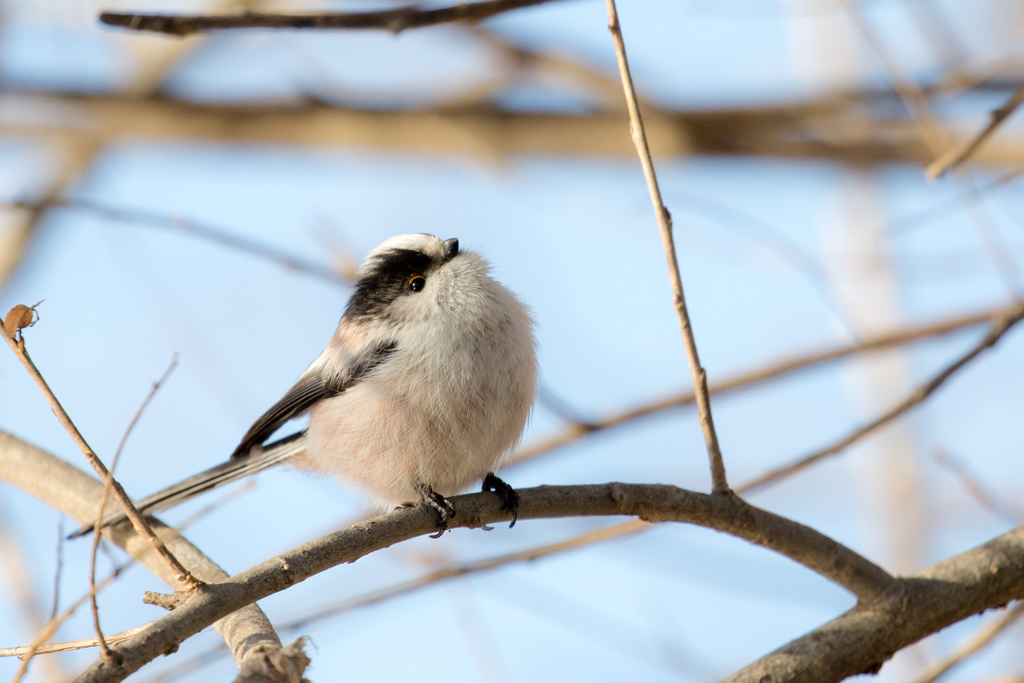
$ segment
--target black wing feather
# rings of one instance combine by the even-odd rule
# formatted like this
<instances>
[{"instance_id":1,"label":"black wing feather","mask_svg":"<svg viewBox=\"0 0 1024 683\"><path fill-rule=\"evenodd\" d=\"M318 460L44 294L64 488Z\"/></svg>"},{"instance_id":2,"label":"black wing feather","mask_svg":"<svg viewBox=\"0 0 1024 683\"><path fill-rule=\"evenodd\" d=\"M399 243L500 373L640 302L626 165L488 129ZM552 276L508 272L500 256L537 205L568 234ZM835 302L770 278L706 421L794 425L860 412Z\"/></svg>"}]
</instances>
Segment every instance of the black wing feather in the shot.
<instances>
[{"instance_id":1,"label":"black wing feather","mask_svg":"<svg viewBox=\"0 0 1024 683\"><path fill-rule=\"evenodd\" d=\"M311 375L301 379L276 403L261 416L250 428L243 437L241 442L232 455L233 459L248 455L253 446L264 443L274 432L287 422L307 411L318 401L336 396L355 385L371 371L384 362L397 346L396 342L391 341L378 344L365 352L365 354L353 362L348 373L339 377L325 377L321 375Z\"/></svg>"}]
</instances>

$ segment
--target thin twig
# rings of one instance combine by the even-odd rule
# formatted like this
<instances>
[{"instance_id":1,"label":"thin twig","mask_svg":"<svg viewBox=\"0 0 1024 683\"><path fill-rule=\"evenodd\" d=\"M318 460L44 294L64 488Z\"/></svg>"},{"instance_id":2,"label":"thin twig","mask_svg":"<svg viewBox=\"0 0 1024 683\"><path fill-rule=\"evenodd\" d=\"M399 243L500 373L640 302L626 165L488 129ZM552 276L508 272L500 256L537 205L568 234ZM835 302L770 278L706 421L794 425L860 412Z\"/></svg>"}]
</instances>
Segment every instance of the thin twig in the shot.
<instances>
[{"instance_id":1,"label":"thin twig","mask_svg":"<svg viewBox=\"0 0 1024 683\"><path fill-rule=\"evenodd\" d=\"M1017 524L1024 523L1024 512L1011 503L1002 500L979 481L971 472L968 465L941 448L934 456L936 463L953 474L968 493L973 498L994 515L1009 522Z\"/></svg>"},{"instance_id":2,"label":"thin twig","mask_svg":"<svg viewBox=\"0 0 1024 683\"><path fill-rule=\"evenodd\" d=\"M729 488L722 456L712 417L706 373L700 362L685 299L672 231L672 220L668 210L663 203L633 84L614 0L606 0L609 22L608 28L612 36L629 114L631 135L641 162L653 205L667 259L675 306L694 385L699 419L707 447L712 478L712 489L714 493L729 493Z\"/></svg>"},{"instance_id":3,"label":"thin twig","mask_svg":"<svg viewBox=\"0 0 1024 683\"><path fill-rule=\"evenodd\" d=\"M100 500L93 535L90 559L89 587L93 621L101 651L103 657L108 658L112 656L100 626L95 576L97 552L102 534L100 533L108 499L114 477L114 473L128 438L147 407L156 394L160 387L173 371L177 365L177 354L174 354L170 364L161 377L153 383L150 391L131 420L115 452Z\"/></svg>"},{"instance_id":4,"label":"thin twig","mask_svg":"<svg viewBox=\"0 0 1024 683\"><path fill-rule=\"evenodd\" d=\"M922 138L934 158L938 156L949 144L948 137L934 115L923 92L910 77L905 74L868 23L861 12L856 0L840 0L871 50L887 74L893 87L904 104L919 130Z\"/></svg>"},{"instance_id":5,"label":"thin twig","mask_svg":"<svg viewBox=\"0 0 1024 683\"><path fill-rule=\"evenodd\" d=\"M49 645L43 645L69 617L73 615L93 595L91 590L85 593L59 616L54 614L29 645L0 651L1 652L18 650L18 656L27 656L23 666L27 668L28 660L36 654L42 654L57 650L51 650ZM251 490L256 485L253 480L246 485L239 487L196 512L173 529L178 532L184 531L187 527L206 516L231 500ZM127 569L134 565L137 560L130 556L127 561L115 567L96 587L97 594L115 580ZM108 644L122 642L123 638L117 639L118 634L106 637ZM222 641L221 646L226 649L226 644Z\"/></svg>"},{"instance_id":6,"label":"thin twig","mask_svg":"<svg viewBox=\"0 0 1024 683\"><path fill-rule=\"evenodd\" d=\"M717 395L760 385L778 377L864 352L878 350L947 334L985 323L990 323L1015 310L1014 306L953 317L929 324L911 326L885 334L866 338L858 342L777 362L712 384L709 388L709 394ZM695 397L693 391L656 401L592 422L587 422L585 426L571 425L561 433L528 446L514 454L513 463L521 463L567 445L591 434L624 425L645 417L694 403Z\"/></svg>"},{"instance_id":7,"label":"thin twig","mask_svg":"<svg viewBox=\"0 0 1024 683\"><path fill-rule=\"evenodd\" d=\"M477 561L441 568L417 578L322 607L313 612L294 619L279 626L282 631L302 629L312 623L347 612L372 605L416 590L432 584L466 575L495 569L515 563L530 561L627 535L651 527L649 523L638 519L626 523L608 526L573 537L564 541Z\"/></svg>"},{"instance_id":8,"label":"thin twig","mask_svg":"<svg viewBox=\"0 0 1024 683\"><path fill-rule=\"evenodd\" d=\"M916 683L931 683L951 669L987 646L997 637L1024 615L1024 602L1018 602L1015 606L996 619L993 619L978 630L969 640L958 647L948 655L930 664L916 681Z\"/></svg>"},{"instance_id":9,"label":"thin twig","mask_svg":"<svg viewBox=\"0 0 1024 683\"><path fill-rule=\"evenodd\" d=\"M505 12L545 3L553 0L483 0L478 2L431 9L410 5L389 10L360 12L338 12L311 14L291 14L250 12L222 15L172 15L102 12L99 18L101 23L137 31L150 31L182 36L204 31L247 28L334 29L386 30L396 34L407 29L418 28L456 22L477 22Z\"/></svg>"},{"instance_id":10,"label":"thin twig","mask_svg":"<svg viewBox=\"0 0 1024 683\"><path fill-rule=\"evenodd\" d=\"M0 657L22 656L55 653L90 648L98 645L109 644L115 645L128 639L134 635L141 632L150 626L152 622L144 625L118 633L105 635L105 638L96 637L36 646L24 646L13 648L0 649Z\"/></svg>"},{"instance_id":11,"label":"thin twig","mask_svg":"<svg viewBox=\"0 0 1024 683\"><path fill-rule=\"evenodd\" d=\"M72 438L101 478L106 481L109 475L106 467L85 440L64 409L29 356L21 332L15 332L19 336L17 340L0 325L0 334L25 367L43 394L59 421ZM138 512L119 482L111 477L110 482L116 499L121 505L138 534L145 539L170 570L175 580L185 589L192 590L202 585L168 550L161 540L156 536L146 521Z\"/></svg>"},{"instance_id":12,"label":"thin twig","mask_svg":"<svg viewBox=\"0 0 1024 683\"><path fill-rule=\"evenodd\" d=\"M53 588L53 600L51 610L49 617L51 621L55 618L58 612L60 600L60 587L63 569L64 534L64 517L62 516L58 519L57 530L57 541L55 569L55 574Z\"/></svg>"},{"instance_id":13,"label":"thin twig","mask_svg":"<svg viewBox=\"0 0 1024 683\"><path fill-rule=\"evenodd\" d=\"M948 170L959 166L968 160L973 153L1009 118L1024 101L1024 86L1020 86L1002 106L990 112L990 119L986 126L975 136L952 148L942 155L926 168L926 174L933 179L939 178Z\"/></svg>"},{"instance_id":14,"label":"thin twig","mask_svg":"<svg viewBox=\"0 0 1024 683\"><path fill-rule=\"evenodd\" d=\"M87 211L111 221L144 225L189 235L276 263L288 270L304 273L337 284L351 284L350 279L326 266L286 253L275 248L234 234L222 228L198 221L143 211L113 207L90 200L70 198L54 198L41 202L17 202L12 206L32 210L52 208Z\"/></svg>"},{"instance_id":15,"label":"thin twig","mask_svg":"<svg viewBox=\"0 0 1024 683\"><path fill-rule=\"evenodd\" d=\"M859 440L886 425L924 401L954 374L987 349L995 345L998 340L1024 317L1024 305L1019 304L994 322L991 329L979 343L914 391L902 401L872 421L854 430L850 434L827 447L784 466L770 470L739 489L738 492L748 492L757 489L774 480L794 474L825 458L840 452Z\"/></svg>"}]
</instances>

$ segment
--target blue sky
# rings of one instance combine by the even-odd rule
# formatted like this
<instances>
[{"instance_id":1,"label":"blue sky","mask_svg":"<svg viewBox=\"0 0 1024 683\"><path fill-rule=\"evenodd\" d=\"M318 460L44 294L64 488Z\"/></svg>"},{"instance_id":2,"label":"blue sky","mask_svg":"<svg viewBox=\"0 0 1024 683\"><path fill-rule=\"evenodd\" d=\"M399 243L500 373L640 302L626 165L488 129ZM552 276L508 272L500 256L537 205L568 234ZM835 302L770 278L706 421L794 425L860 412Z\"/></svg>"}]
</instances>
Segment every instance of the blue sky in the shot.
<instances>
[{"instance_id":1,"label":"blue sky","mask_svg":"<svg viewBox=\"0 0 1024 683\"><path fill-rule=\"evenodd\" d=\"M528 303L537 318L543 385L586 417L599 417L690 387L661 246L639 165L633 160L520 156L501 160L332 148L311 150L135 140L109 146L69 196L200 221L327 265L339 243L358 258L389 235L422 231L455 238L491 259L496 275ZM187 236L62 209L49 215L17 276L0 293L0 309L46 299L27 340L35 361L94 449L108 459L151 383L178 353L178 367L133 433L118 473L126 489L137 497L225 459L251 421L280 396L331 336L350 290ZM489 681L615 679L706 681L722 677L851 607L852 596L782 557L708 530L674 525L575 552L443 584L311 626L314 679ZM956 196L951 182L927 183L919 169L894 165L857 170L821 162L692 157L657 163L666 203L675 217L679 257L700 352L712 381L781 358L850 339L819 283L779 254L780 240L823 264L838 291L857 299L863 283L844 266L864 256L850 247L870 227L884 236L870 255L889 279L893 312L862 302L860 314L902 324L1003 304L1008 297L966 211L957 206L912 231L885 235L898 218ZM1012 526L982 509L932 457L941 448L961 459L998 495L1018 501L1024 470L1019 454L1023 348L1018 330L961 374L899 427L752 498L754 503L812 526L891 568L899 561L922 567L983 542ZM667 107L743 106L796 100L851 83L885 83L843 14L766 0L721 3L622 1L620 13L638 88ZM311 92L376 106L428 106L485 80L495 61L480 41L451 27L392 36L258 32L216 35L171 73L165 90L174 97L204 101L286 101ZM977 330L910 347L890 360L904 373L879 387L864 362L844 362L713 402L729 475L736 483L830 442L887 407L980 338ZM137 67L133 50L160 37L129 37L96 24L97 4L10 3L0 51L0 72L11 88L109 92L125 86ZM194 525L186 536L233 574L364 514L362 495L341 483L290 470L262 474L255 489ZM700 491L710 487L703 442L692 410L678 410L590 438L507 473L513 486L621 481L670 483ZM417 576L439 563L488 557L563 539L613 521L569 519L446 534L440 541L420 539L327 572L260 603L277 624L318 606ZM501 17L487 25L518 44L559 53L615 73L603 2L572 0ZM85 468L84 462L14 358L0 354L0 426ZM51 601L58 514L7 485L0 486L0 514L25 551L39 602ZM0 196L13 200L37 192L58 159L53 144L9 134L0 140ZM909 2L867 2L868 15L916 78L939 70L911 20ZM943 2L970 56L1013 36L1015 11L1008 2L991 0L966 7ZM139 596L163 585L136 567L102 596L103 627L117 632L159 617ZM1024 259L1020 188L1014 183L985 197L984 206L1013 259ZM502 107L575 111L593 105L589 98L532 82L499 96ZM898 680L965 636L977 621L969 619L883 668L882 681ZM949 680L1013 672L1019 629ZM906 500L886 495L885 445L899 435L910 446L898 455L914 474ZM64 605L86 586L88 542L67 544L61 586ZM31 641L6 582L0 582L1 646ZM140 682L218 644L210 629L135 676ZM895 530L918 516L919 554L902 558ZM538 406L524 442L558 430L558 417ZM80 613L59 631L60 640L91 636L88 612ZM189 680L226 680L234 664L222 656ZM956 104L957 123L973 128L989 101ZM86 650L60 660L69 674L87 665L96 654ZM207 503L201 500L161 517L175 523ZM143 3L131 7L185 9L192 5ZM0 676L13 674L17 662L0 659Z\"/></svg>"}]
</instances>

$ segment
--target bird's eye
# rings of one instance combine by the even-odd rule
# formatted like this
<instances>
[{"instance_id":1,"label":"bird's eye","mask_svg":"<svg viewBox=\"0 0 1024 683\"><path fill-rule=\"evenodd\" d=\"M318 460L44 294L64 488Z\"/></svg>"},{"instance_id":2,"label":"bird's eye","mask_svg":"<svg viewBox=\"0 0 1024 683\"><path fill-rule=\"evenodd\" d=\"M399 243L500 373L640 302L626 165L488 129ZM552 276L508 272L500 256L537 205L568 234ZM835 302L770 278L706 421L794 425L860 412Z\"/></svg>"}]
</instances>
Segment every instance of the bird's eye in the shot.
<instances>
[{"instance_id":1,"label":"bird's eye","mask_svg":"<svg viewBox=\"0 0 1024 683\"><path fill-rule=\"evenodd\" d=\"M418 275L414 275L409 279L408 284L410 290L414 292L418 292L422 290L425 286L426 280L424 276Z\"/></svg>"}]
</instances>

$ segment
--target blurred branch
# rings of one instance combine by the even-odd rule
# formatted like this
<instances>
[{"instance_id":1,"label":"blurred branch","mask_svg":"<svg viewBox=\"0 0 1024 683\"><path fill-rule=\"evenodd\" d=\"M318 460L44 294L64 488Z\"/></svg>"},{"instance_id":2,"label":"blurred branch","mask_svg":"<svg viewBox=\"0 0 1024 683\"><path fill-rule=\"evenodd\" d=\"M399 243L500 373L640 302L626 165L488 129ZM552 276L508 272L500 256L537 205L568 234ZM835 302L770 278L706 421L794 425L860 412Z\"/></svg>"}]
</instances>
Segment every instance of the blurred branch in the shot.
<instances>
[{"instance_id":1,"label":"blurred branch","mask_svg":"<svg viewBox=\"0 0 1024 683\"><path fill-rule=\"evenodd\" d=\"M253 12L230 15L173 15L102 12L99 17L101 23L137 31L148 31L183 36L203 31L248 28L333 29L386 30L396 34L406 30L456 22L477 22L510 11L546 3L554 0L482 0L477 2L432 9L412 5L381 11L290 14Z\"/></svg>"},{"instance_id":2,"label":"blurred branch","mask_svg":"<svg viewBox=\"0 0 1024 683\"><path fill-rule=\"evenodd\" d=\"M633 84L614 0L606 0L609 23L608 28L612 37L629 113L629 128L644 172L667 260L674 305L682 334L684 347L695 390L695 399L698 415L708 454L712 480L712 493L725 494L730 492L719 442L713 421L706 373L701 364L686 303L673 234L672 217L663 202Z\"/></svg>"},{"instance_id":3,"label":"blurred branch","mask_svg":"<svg viewBox=\"0 0 1024 683\"><path fill-rule=\"evenodd\" d=\"M1019 309L1015 306L962 315L923 325L911 326L885 334L869 337L855 343L778 362L710 385L709 393L713 395L761 385L775 378L861 353L883 349L916 341L940 336L985 323L992 323ZM513 457L513 464L527 461L580 439L593 433L620 426L641 418L694 403L693 391L663 399L596 421L589 421L582 425L570 425L562 433L521 449Z\"/></svg>"},{"instance_id":4,"label":"blurred branch","mask_svg":"<svg viewBox=\"0 0 1024 683\"><path fill-rule=\"evenodd\" d=\"M977 630L971 638L945 657L929 665L915 683L931 683L966 659L988 646L993 640L1011 626L1024 615L1024 603L1018 602L1014 607Z\"/></svg>"},{"instance_id":5,"label":"blurred branch","mask_svg":"<svg viewBox=\"0 0 1024 683\"><path fill-rule=\"evenodd\" d=\"M956 167L967 161L970 157L1016 110L1024 101L1024 85L1015 91L1004 105L990 113L990 121L977 135L955 146L942 155L926 168L926 173L931 179L936 179L944 174L948 170Z\"/></svg>"},{"instance_id":6,"label":"blurred branch","mask_svg":"<svg viewBox=\"0 0 1024 683\"><path fill-rule=\"evenodd\" d=\"M267 245L231 233L223 229L198 221L143 211L113 207L86 199L66 198L57 198L46 202L16 202L14 206L35 211L47 207L90 212L108 220L143 225L185 234L276 263L288 270L304 273L337 284L350 284L349 280L326 266L291 255Z\"/></svg>"},{"instance_id":7,"label":"blurred branch","mask_svg":"<svg viewBox=\"0 0 1024 683\"><path fill-rule=\"evenodd\" d=\"M921 137L930 151L932 158L938 156L949 143L948 137L933 113L924 92L902 69L881 40L876 34L861 11L858 0L840 0L847 10L851 18L888 77L919 129Z\"/></svg>"},{"instance_id":8,"label":"blurred branch","mask_svg":"<svg viewBox=\"0 0 1024 683\"><path fill-rule=\"evenodd\" d=\"M837 682L854 675L876 673L896 651L967 617L1024 597L1024 527L1019 527L987 543L899 580L897 587L873 603L859 604L841 616L777 650L726 679L724 683L787 683L799 681Z\"/></svg>"},{"instance_id":9,"label":"blurred branch","mask_svg":"<svg viewBox=\"0 0 1024 683\"><path fill-rule=\"evenodd\" d=\"M770 470L746 485L745 491L754 490L781 477L785 477L802 470L819 461L844 450L854 443L888 424L916 406L922 403L954 374L986 350L994 346L1000 338L1024 317L1024 304L1018 303L994 321L990 330L980 342L914 391L902 401L872 421L854 430L850 434L827 447L782 467Z\"/></svg>"},{"instance_id":10,"label":"blurred branch","mask_svg":"<svg viewBox=\"0 0 1024 683\"><path fill-rule=\"evenodd\" d=\"M530 561L619 537L651 527L650 523L640 520L605 527L559 542L504 555L442 568L415 579L324 606L311 613L294 619L280 626L281 631L296 630L326 618L381 602L391 598L409 593L429 585L470 574L492 570L515 563Z\"/></svg>"},{"instance_id":11,"label":"blurred branch","mask_svg":"<svg viewBox=\"0 0 1024 683\"><path fill-rule=\"evenodd\" d=\"M1024 512L1008 501L1004 501L987 489L971 472L967 465L944 450L940 449L934 456L935 461L942 467L953 473L969 495L996 516L1017 524L1024 523Z\"/></svg>"},{"instance_id":12,"label":"blurred branch","mask_svg":"<svg viewBox=\"0 0 1024 683\"><path fill-rule=\"evenodd\" d=\"M7 237L0 256L0 287L4 286L16 270L25 257L32 241L46 213L46 204L59 198L90 166L102 146L95 136L78 134L69 136L61 136L63 157L59 162L59 170L56 176L52 178L38 203L38 208L30 208L27 212L11 230L12 234Z\"/></svg>"},{"instance_id":13,"label":"blurred branch","mask_svg":"<svg viewBox=\"0 0 1024 683\"><path fill-rule=\"evenodd\" d=\"M0 431L0 479L8 482L83 524L93 522L104 484L55 456ZM224 638L240 667L247 661L265 658L281 646L280 640L269 621L257 605L249 605L213 624ZM225 572L175 531L154 520L154 525L168 547L203 580L212 583L229 578ZM168 584L173 585L174 578L166 567L152 552L150 546L141 539L127 523L103 530L104 534Z\"/></svg>"},{"instance_id":14,"label":"blurred branch","mask_svg":"<svg viewBox=\"0 0 1024 683\"><path fill-rule=\"evenodd\" d=\"M86 441L49 387L27 352L22 330L8 331L4 326L0 326L0 334L27 371L44 396L58 420L95 470L112 488L116 499L123 509L138 534L148 542L154 551L172 572L176 581L184 588L193 590L201 584L180 562L154 533L147 522L139 513L121 485L115 480L106 467Z\"/></svg>"},{"instance_id":15,"label":"blurred branch","mask_svg":"<svg viewBox=\"0 0 1024 683\"><path fill-rule=\"evenodd\" d=\"M94 626L102 656L108 659L111 655L110 650L101 628L99 616L99 610L97 598L96 571L97 552L101 537L102 521L105 515L106 507L114 480L114 474L127 440L143 413L162 385L177 366L177 354L175 354L168 368L160 378L153 383L150 391L131 420L114 454L101 497L95 523L90 557L89 588L91 606Z\"/></svg>"},{"instance_id":16,"label":"blurred branch","mask_svg":"<svg viewBox=\"0 0 1024 683\"><path fill-rule=\"evenodd\" d=\"M0 92L0 131L6 134L98 136L109 142L140 138L156 142L192 140L247 144L307 146L318 149L335 146L354 146L440 155L525 154L599 155L632 158L636 153L627 133L621 113L612 111L572 114L508 111L482 105L450 109L402 110L336 107L319 101L278 105L228 105L179 102L158 97L142 97ZM901 118L873 119L856 103L882 101L892 95L862 91L775 107L682 111L663 111L646 122L646 131L652 154L658 157L690 155L743 155L828 160L858 164L902 163L923 164L933 160L913 123ZM1024 139L1010 138L977 150L975 163L1017 165L1024 156Z\"/></svg>"},{"instance_id":17,"label":"blurred branch","mask_svg":"<svg viewBox=\"0 0 1024 683\"><path fill-rule=\"evenodd\" d=\"M115 645L146 629L151 624L148 624L114 634L106 635L102 640L98 637L34 646L24 646L12 648L0 648L0 657L23 656L29 656L69 651L95 647L101 643Z\"/></svg>"},{"instance_id":18,"label":"blurred branch","mask_svg":"<svg viewBox=\"0 0 1024 683\"><path fill-rule=\"evenodd\" d=\"M631 515L652 522L687 522L722 531L778 552L852 591L861 601L871 602L898 583L884 570L840 544L807 527L751 506L735 496L707 495L663 485L611 484L585 486L548 486L520 490L519 520L582 516ZM349 563L372 552L437 530L435 515L424 506L400 508L388 514L344 529L271 559L233 577L183 596L183 603L144 632L115 648L119 661L97 660L80 679L82 683L120 680L225 615L341 563ZM484 493L452 497L456 511L451 526L474 528L508 518L496 496Z\"/></svg>"}]
</instances>

